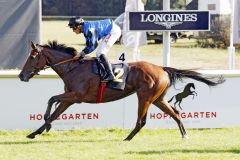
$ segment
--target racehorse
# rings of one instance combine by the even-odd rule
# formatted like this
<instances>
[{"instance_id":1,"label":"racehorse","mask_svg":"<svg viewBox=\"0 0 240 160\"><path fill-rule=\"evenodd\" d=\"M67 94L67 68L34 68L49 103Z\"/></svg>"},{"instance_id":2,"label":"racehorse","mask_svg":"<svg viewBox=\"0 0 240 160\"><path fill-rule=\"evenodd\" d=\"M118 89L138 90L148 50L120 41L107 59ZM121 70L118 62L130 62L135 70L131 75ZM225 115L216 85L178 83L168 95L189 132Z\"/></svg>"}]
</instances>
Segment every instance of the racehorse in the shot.
<instances>
[{"instance_id":1,"label":"racehorse","mask_svg":"<svg viewBox=\"0 0 240 160\"><path fill-rule=\"evenodd\" d=\"M173 99L175 96L176 102L175 100L174 106L176 107L177 102L179 107L182 111L182 108L180 104L181 104L183 98L185 98L190 95L193 95L193 99L196 94L197 97L197 93L195 91L191 91L191 88L195 89L195 87L194 83L188 83L184 88L183 92L177 94L171 98L168 102L169 104Z\"/></svg>"},{"instance_id":2,"label":"racehorse","mask_svg":"<svg viewBox=\"0 0 240 160\"><path fill-rule=\"evenodd\" d=\"M89 103L96 103L98 87L99 87L100 79L98 75L92 73L92 63L97 63L91 59L85 59L80 63L81 60L75 60L72 52L76 52L76 50L65 46L54 41L49 43L48 45L40 45L32 43L31 44L32 49L22 70L19 75L20 80L26 82L40 71L50 66L59 76L63 81L65 85L65 93L53 96L49 99L48 104L44 117L45 123L38 129L26 137L33 139L32 138L46 130L48 132L51 128L51 123L70 106L75 103L80 103L84 102ZM183 124L178 110L172 107L165 98L165 95L169 86L173 85L176 81L185 77L187 78L191 78L204 83L210 86L215 86L224 82L223 79L214 80L205 77L199 73L191 70L183 70L167 67L162 67L146 62L140 61L142 62L134 62L128 63L129 69L124 90L117 90L106 88L103 97L103 103L118 100L130 95L136 92L138 99L138 112L137 121L135 127L125 140L131 140L141 129L146 123L147 112L151 104L153 104L164 112L171 116L175 120L178 126L183 139L188 137ZM54 103L59 104L51 115L51 108Z\"/></svg>"}]
</instances>

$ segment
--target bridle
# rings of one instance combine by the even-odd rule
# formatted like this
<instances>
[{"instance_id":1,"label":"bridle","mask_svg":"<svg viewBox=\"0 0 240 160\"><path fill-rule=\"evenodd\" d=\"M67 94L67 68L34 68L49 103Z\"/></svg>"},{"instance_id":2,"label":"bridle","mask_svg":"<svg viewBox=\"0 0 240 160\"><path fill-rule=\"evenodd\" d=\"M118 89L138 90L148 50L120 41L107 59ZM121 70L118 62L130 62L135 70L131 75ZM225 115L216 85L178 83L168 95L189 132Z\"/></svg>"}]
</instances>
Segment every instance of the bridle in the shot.
<instances>
[{"instance_id":1,"label":"bridle","mask_svg":"<svg viewBox=\"0 0 240 160\"><path fill-rule=\"evenodd\" d=\"M45 59L47 63L42 67L40 68L33 66L32 66L34 69L33 73L36 75L38 75L38 71L39 73L42 69L43 70L53 67L69 62L77 60L79 60L79 57L75 57L68 59L63 60L54 64L51 64L46 57L46 54L45 56L43 52L42 54L43 49L45 52L50 52L48 51L43 48L42 50L36 49L35 52L37 52L37 57L34 58L38 58L39 61L40 57L40 56L44 56Z\"/></svg>"}]
</instances>

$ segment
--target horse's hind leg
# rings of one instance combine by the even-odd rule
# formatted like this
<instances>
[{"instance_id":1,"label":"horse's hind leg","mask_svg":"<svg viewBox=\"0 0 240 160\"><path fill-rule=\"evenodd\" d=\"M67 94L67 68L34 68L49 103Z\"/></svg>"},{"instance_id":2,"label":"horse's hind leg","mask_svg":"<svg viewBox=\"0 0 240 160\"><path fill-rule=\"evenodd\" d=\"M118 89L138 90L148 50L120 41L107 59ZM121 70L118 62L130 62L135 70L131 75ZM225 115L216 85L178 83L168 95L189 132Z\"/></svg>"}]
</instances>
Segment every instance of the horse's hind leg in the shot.
<instances>
[{"instance_id":1,"label":"horse's hind leg","mask_svg":"<svg viewBox=\"0 0 240 160\"><path fill-rule=\"evenodd\" d=\"M179 101L178 105L181 110L182 110L181 104L182 100L180 101Z\"/></svg>"},{"instance_id":2,"label":"horse's hind leg","mask_svg":"<svg viewBox=\"0 0 240 160\"><path fill-rule=\"evenodd\" d=\"M143 129L143 127L146 123L147 112L142 119L142 120L139 121L141 122L137 122L135 127L133 131L129 134L127 138L123 139L126 141L130 141L141 129L142 127Z\"/></svg>"},{"instance_id":3,"label":"horse's hind leg","mask_svg":"<svg viewBox=\"0 0 240 160\"><path fill-rule=\"evenodd\" d=\"M179 101L177 99L174 104L175 109L176 107L176 106Z\"/></svg>"},{"instance_id":4,"label":"horse's hind leg","mask_svg":"<svg viewBox=\"0 0 240 160\"><path fill-rule=\"evenodd\" d=\"M149 102L143 102L139 100L138 116L135 128L133 130L128 136L128 137L123 140L127 141L130 141L141 129L146 123L147 111L151 103Z\"/></svg>"},{"instance_id":5,"label":"horse's hind leg","mask_svg":"<svg viewBox=\"0 0 240 160\"><path fill-rule=\"evenodd\" d=\"M153 104L163 111L164 112L171 116L177 123L179 127L180 133L181 131L182 138L188 138L187 134L182 122L181 118L179 114L179 111L172 107L170 105L164 98L158 98Z\"/></svg>"},{"instance_id":6,"label":"horse's hind leg","mask_svg":"<svg viewBox=\"0 0 240 160\"><path fill-rule=\"evenodd\" d=\"M143 81L147 83L141 84L141 87L137 90L138 102L138 116L135 128L133 130L128 136L125 140L131 140L141 129L146 123L147 112L149 108L149 107L157 98L163 94L166 89L168 85L169 79L168 81L167 75L166 77L164 73L159 80L158 78L159 81L157 81L153 82L152 79L145 77L148 81Z\"/></svg>"}]
</instances>

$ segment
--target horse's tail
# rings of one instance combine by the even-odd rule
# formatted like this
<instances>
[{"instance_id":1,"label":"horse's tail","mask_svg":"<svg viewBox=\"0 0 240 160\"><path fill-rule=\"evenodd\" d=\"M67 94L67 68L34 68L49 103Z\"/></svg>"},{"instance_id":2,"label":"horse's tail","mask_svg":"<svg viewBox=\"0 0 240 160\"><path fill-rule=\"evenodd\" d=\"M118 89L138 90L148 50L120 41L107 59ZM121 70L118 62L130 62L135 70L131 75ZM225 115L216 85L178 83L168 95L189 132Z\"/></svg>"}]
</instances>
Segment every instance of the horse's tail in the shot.
<instances>
[{"instance_id":1,"label":"horse's tail","mask_svg":"<svg viewBox=\"0 0 240 160\"><path fill-rule=\"evenodd\" d=\"M170 85L174 85L175 84L177 80L181 80L180 81L185 77L193 79L204 83L208 85L209 86L215 86L224 82L225 82L224 78L222 76L213 78L209 78L205 77L200 73L192 70L185 70L179 69L168 67L163 67L163 70L167 72L169 76L170 81Z\"/></svg>"},{"instance_id":2,"label":"horse's tail","mask_svg":"<svg viewBox=\"0 0 240 160\"><path fill-rule=\"evenodd\" d=\"M169 100L168 101L169 104L173 99L175 96L174 96Z\"/></svg>"}]
</instances>

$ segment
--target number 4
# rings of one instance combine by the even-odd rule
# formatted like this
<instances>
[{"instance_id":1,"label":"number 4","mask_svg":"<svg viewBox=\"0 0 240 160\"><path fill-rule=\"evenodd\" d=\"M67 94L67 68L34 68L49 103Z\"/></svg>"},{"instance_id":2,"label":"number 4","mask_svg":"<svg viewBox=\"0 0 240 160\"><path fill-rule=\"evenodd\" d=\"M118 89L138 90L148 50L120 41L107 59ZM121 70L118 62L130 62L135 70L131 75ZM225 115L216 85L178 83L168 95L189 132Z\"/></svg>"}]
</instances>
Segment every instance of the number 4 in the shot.
<instances>
[{"instance_id":1,"label":"number 4","mask_svg":"<svg viewBox=\"0 0 240 160\"><path fill-rule=\"evenodd\" d=\"M125 58L125 53L123 53L119 56L119 60L123 61L127 60Z\"/></svg>"}]
</instances>

